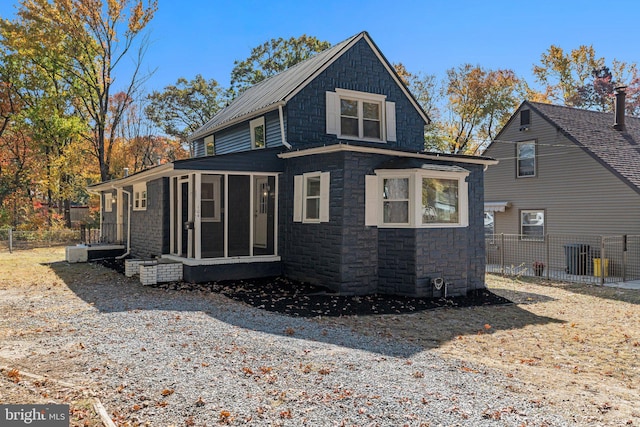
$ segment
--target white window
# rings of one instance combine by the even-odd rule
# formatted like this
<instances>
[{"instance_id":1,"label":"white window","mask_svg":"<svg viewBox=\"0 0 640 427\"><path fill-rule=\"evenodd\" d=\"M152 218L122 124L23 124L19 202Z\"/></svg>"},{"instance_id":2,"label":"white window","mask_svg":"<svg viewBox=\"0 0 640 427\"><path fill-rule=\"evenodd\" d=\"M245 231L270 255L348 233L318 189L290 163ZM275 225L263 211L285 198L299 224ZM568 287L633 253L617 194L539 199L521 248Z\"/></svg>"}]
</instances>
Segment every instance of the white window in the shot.
<instances>
[{"instance_id":1,"label":"white window","mask_svg":"<svg viewBox=\"0 0 640 427\"><path fill-rule=\"evenodd\" d=\"M111 212L113 211L113 207L114 199L113 195L110 191L109 193L104 193L104 211L107 212Z\"/></svg>"},{"instance_id":2,"label":"white window","mask_svg":"<svg viewBox=\"0 0 640 427\"><path fill-rule=\"evenodd\" d=\"M265 148L266 144L265 122L264 117L261 117L250 121L251 143L252 149L256 149Z\"/></svg>"},{"instance_id":3,"label":"white window","mask_svg":"<svg viewBox=\"0 0 640 427\"><path fill-rule=\"evenodd\" d=\"M409 224L409 177L392 177L383 179L383 192L382 196L383 202L383 224Z\"/></svg>"},{"instance_id":4,"label":"white window","mask_svg":"<svg viewBox=\"0 0 640 427\"><path fill-rule=\"evenodd\" d=\"M326 109L327 133L336 135L340 138L382 142L383 141L396 141L395 112L395 103L386 101L386 96L382 95L339 89L334 92L326 92Z\"/></svg>"},{"instance_id":5,"label":"white window","mask_svg":"<svg viewBox=\"0 0 640 427\"><path fill-rule=\"evenodd\" d=\"M221 191L222 175L215 175L203 174L201 178L201 220L204 222L221 222L221 206L222 202L221 197Z\"/></svg>"},{"instance_id":6,"label":"white window","mask_svg":"<svg viewBox=\"0 0 640 427\"><path fill-rule=\"evenodd\" d=\"M330 176L330 172L312 172L294 177L294 221L306 223L320 223L329 221L329 198Z\"/></svg>"},{"instance_id":7,"label":"white window","mask_svg":"<svg viewBox=\"0 0 640 427\"><path fill-rule=\"evenodd\" d=\"M521 226L521 231L522 239L531 240L544 240L544 233L545 215L544 210L520 210Z\"/></svg>"},{"instance_id":8,"label":"white window","mask_svg":"<svg viewBox=\"0 0 640 427\"><path fill-rule=\"evenodd\" d=\"M517 147L517 177L530 177L535 176L536 168L536 148L535 141L526 141L524 142L518 142Z\"/></svg>"},{"instance_id":9,"label":"white window","mask_svg":"<svg viewBox=\"0 0 640 427\"><path fill-rule=\"evenodd\" d=\"M133 210L139 211L140 210L146 210L147 204L147 194L146 183L142 183L138 184L133 184Z\"/></svg>"},{"instance_id":10,"label":"white window","mask_svg":"<svg viewBox=\"0 0 640 427\"><path fill-rule=\"evenodd\" d=\"M204 138L204 143L205 155L207 156L211 156L215 155L215 144L214 135L210 135Z\"/></svg>"},{"instance_id":11,"label":"white window","mask_svg":"<svg viewBox=\"0 0 640 427\"><path fill-rule=\"evenodd\" d=\"M376 171L377 176L367 176L366 185L365 226L391 227L463 227L468 225L468 185L466 181L469 172L457 167L444 167L440 170L382 170Z\"/></svg>"}]
</instances>

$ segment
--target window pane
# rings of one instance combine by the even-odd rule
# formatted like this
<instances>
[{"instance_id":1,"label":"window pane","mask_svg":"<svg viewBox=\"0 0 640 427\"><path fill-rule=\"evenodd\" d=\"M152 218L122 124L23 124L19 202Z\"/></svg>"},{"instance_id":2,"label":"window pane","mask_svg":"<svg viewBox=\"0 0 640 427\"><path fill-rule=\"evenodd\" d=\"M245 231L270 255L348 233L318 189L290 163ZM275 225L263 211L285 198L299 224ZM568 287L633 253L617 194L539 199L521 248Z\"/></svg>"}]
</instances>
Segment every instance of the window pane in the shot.
<instances>
[{"instance_id":1,"label":"window pane","mask_svg":"<svg viewBox=\"0 0 640 427\"><path fill-rule=\"evenodd\" d=\"M423 223L459 223L458 195L458 181L449 179L423 178L422 183L422 203Z\"/></svg>"},{"instance_id":2,"label":"window pane","mask_svg":"<svg viewBox=\"0 0 640 427\"><path fill-rule=\"evenodd\" d=\"M358 119L342 117L341 120L341 134L351 136L359 136L358 123Z\"/></svg>"},{"instance_id":3,"label":"window pane","mask_svg":"<svg viewBox=\"0 0 640 427\"><path fill-rule=\"evenodd\" d=\"M383 199L408 199L409 191L409 182L408 178L389 178L384 180L384 190Z\"/></svg>"},{"instance_id":4,"label":"window pane","mask_svg":"<svg viewBox=\"0 0 640 427\"><path fill-rule=\"evenodd\" d=\"M214 192L213 188L214 184L212 183L202 182L201 187L201 198L204 199L213 199L214 197Z\"/></svg>"},{"instance_id":5,"label":"window pane","mask_svg":"<svg viewBox=\"0 0 640 427\"><path fill-rule=\"evenodd\" d=\"M201 203L202 211L202 218L215 218L215 202L214 200L206 201L203 200Z\"/></svg>"},{"instance_id":6,"label":"window pane","mask_svg":"<svg viewBox=\"0 0 640 427\"><path fill-rule=\"evenodd\" d=\"M485 235L491 235L495 234L495 231L494 212L485 211L484 214L484 225Z\"/></svg>"},{"instance_id":7,"label":"window pane","mask_svg":"<svg viewBox=\"0 0 640 427\"><path fill-rule=\"evenodd\" d=\"M364 128L364 137L370 138L381 139L380 125L380 121L374 121L364 120L363 124Z\"/></svg>"},{"instance_id":8,"label":"window pane","mask_svg":"<svg viewBox=\"0 0 640 427\"><path fill-rule=\"evenodd\" d=\"M358 117L358 102L353 100L351 100L341 99L341 116L356 117Z\"/></svg>"},{"instance_id":9,"label":"window pane","mask_svg":"<svg viewBox=\"0 0 640 427\"><path fill-rule=\"evenodd\" d=\"M261 148L265 146L264 129L264 125L262 125L254 128L255 146L257 148Z\"/></svg>"},{"instance_id":10,"label":"window pane","mask_svg":"<svg viewBox=\"0 0 640 427\"><path fill-rule=\"evenodd\" d=\"M307 178L307 197L316 197L320 195L320 177L318 176L314 176L316 177L311 177Z\"/></svg>"},{"instance_id":11,"label":"window pane","mask_svg":"<svg viewBox=\"0 0 640 427\"><path fill-rule=\"evenodd\" d=\"M320 198L310 198L306 200L306 219L319 219L320 202Z\"/></svg>"},{"instance_id":12,"label":"window pane","mask_svg":"<svg viewBox=\"0 0 640 427\"><path fill-rule=\"evenodd\" d=\"M364 118L366 119L370 119L379 120L380 118L380 105L376 103L363 102L363 110Z\"/></svg>"},{"instance_id":13,"label":"window pane","mask_svg":"<svg viewBox=\"0 0 640 427\"><path fill-rule=\"evenodd\" d=\"M518 165L518 175L521 176L531 176L535 175L535 160L533 159L526 159L524 160L519 160Z\"/></svg>"},{"instance_id":14,"label":"window pane","mask_svg":"<svg viewBox=\"0 0 640 427\"><path fill-rule=\"evenodd\" d=\"M403 223L405 224L409 222L408 215L408 201L385 201L383 207L383 219L384 223Z\"/></svg>"},{"instance_id":15,"label":"window pane","mask_svg":"<svg viewBox=\"0 0 640 427\"><path fill-rule=\"evenodd\" d=\"M544 225L544 211L522 211L522 226L535 225Z\"/></svg>"},{"instance_id":16,"label":"window pane","mask_svg":"<svg viewBox=\"0 0 640 427\"><path fill-rule=\"evenodd\" d=\"M539 239L543 239L544 235L544 211L521 211L521 234L529 238Z\"/></svg>"}]
</instances>

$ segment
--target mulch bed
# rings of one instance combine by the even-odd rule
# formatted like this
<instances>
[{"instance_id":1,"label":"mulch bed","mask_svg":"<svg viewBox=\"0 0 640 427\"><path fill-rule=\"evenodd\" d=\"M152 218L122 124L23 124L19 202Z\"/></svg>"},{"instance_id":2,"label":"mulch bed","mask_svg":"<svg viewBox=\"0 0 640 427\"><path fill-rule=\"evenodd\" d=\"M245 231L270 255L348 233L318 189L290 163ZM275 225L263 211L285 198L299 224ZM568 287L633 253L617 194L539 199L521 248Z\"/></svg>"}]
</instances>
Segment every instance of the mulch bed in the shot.
<instances>
[{"instance_id":1,"label":"mulch bed","mask_svg":"<svg viewBox=\"0 0 640 427\"><path fill-rule=\"evenodd\" d=\"M292 280L279 276L275 277L246 280L211 282L194 284L185 282L156 284L155 287L174 291L208 291L222 294L231 299L268 311L292 316L309 318L321 316L330 317L354 315L362 316L369 315L402 314L444 308L456 308L508 304L513 302L486 289L471 291L465 296L441 298L422 298L380 294L361 296L349 296L334 293L325 288ZM101 260L100 264L124 273L123 260Z\"/></svg>"}]
</instances>

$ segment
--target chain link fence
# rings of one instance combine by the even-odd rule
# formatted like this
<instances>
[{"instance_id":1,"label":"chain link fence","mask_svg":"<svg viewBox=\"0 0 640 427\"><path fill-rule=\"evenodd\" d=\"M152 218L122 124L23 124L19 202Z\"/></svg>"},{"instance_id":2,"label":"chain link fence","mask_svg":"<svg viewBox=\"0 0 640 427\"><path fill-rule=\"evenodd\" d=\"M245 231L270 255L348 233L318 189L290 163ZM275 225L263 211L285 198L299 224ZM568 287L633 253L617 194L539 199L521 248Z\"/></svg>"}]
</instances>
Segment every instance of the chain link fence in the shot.
<instances>
[{"instance_id":1,"label":"chain link fence","mask_svg":"<svg viewBox=\"0 0 640 427\"><path fill-rule=\"evenodd\" d=\"M0 251L7 251L22 250L43 247L47 247L64 245L87 244L96 243L100 241L100 230L96 228L81 227L72 229L26 230L14 230L10 228L0 228Z\"/></svg>"},{"instance_id":2,"label":"chain link fence","mask_svg":"<svg viewBox=\"0 0 640 427\"><path fill-rule=\"evenodd\" d=\"M528 276L537 276L549 279L581 283L589 283L600 284L621 282L640 279L640 236L634 235L600 236L596 235L568 235L550 234L534 239L530 236L506 234L486 235L486 271L505 275Z\"/></svg>"}]
</instances>

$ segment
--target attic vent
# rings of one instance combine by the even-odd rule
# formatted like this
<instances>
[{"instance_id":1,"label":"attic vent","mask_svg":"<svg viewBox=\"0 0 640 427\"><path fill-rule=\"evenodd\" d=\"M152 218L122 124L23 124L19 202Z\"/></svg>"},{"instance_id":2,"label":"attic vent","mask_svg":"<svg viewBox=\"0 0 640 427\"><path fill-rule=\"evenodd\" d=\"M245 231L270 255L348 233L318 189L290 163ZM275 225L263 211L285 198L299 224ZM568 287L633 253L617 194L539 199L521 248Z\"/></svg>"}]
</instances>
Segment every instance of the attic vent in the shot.
<instances>
[{"instance_id":1,"label":"attic vent","mask_svg":"<svg viewBox=\"0 0 640 427\"><path fill-rule=\"evenodd\" d=\"M525 131L529 130L530 124L530 110L521 110L520 113L520 131Z\"/></svg>"}]
</instances>

